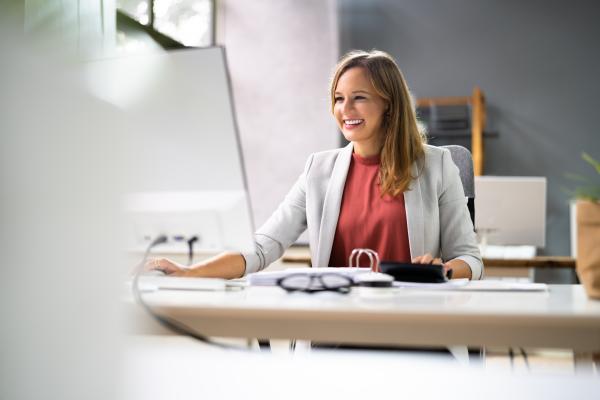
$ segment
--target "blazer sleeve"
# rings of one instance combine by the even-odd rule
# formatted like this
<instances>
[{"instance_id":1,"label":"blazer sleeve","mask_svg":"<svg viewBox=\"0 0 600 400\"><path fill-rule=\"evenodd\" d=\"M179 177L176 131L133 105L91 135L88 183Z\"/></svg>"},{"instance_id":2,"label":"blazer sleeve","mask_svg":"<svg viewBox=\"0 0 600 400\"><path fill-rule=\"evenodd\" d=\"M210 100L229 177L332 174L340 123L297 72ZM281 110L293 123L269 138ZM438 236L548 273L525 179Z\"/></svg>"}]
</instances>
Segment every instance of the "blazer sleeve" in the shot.
<instances>
[{"instance_id":1,"label":"blazer sleeve","mask_svg":"<svg viewBox=\"0 0 600 400\"><path fill-rule=\"evenodd\" d=\"M255 252L242 253L246 264L245 275L262 270L282 256L284 251L295 242L300 235L305 231L307 226L306 209L306 183L308 174L315 155L311 155L306 162L305 169L274 213L269 218L256 232L254 236L255 246Z\"/></svg>"},{"instance_id":2,"label":"blazer sleeve","mask_svg":"<svg viewBox=\"0 0 600 400\"><path fill-rule=\"evenodd\" d=\"M470 267L472 274L472 279L483 279L483 264L477 243L473 225L469 213L458 169L451 158L450 152L444 148L442 155L442 191L439 198L440 232L441 238L441 255L444 262L455 258L465 261Z\"/></svg>"}]
</instances>

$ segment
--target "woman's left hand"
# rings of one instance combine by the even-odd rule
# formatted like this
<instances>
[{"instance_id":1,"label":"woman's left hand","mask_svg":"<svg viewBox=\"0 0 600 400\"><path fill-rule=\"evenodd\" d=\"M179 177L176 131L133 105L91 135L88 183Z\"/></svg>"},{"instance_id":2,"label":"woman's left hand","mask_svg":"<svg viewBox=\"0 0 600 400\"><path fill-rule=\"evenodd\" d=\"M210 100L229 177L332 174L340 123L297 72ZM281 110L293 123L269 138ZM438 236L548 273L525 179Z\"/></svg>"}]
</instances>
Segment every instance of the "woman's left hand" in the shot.
<instances>
[{"instance_id":1,"label":"woman's left hand","mask_svg":"<svg viewBox=\"0 0 600 400\"><path fill-rule=\"evenodd\" d=\"M428 253L421 256L416 257L412 259L412 263L421 264L433 264L442 265L444 269L444 275L448 277L448 271L452 270L451 266L447 263L443 263L441 259L439 258L434 258Z\"/></svg>"}]
</instances>

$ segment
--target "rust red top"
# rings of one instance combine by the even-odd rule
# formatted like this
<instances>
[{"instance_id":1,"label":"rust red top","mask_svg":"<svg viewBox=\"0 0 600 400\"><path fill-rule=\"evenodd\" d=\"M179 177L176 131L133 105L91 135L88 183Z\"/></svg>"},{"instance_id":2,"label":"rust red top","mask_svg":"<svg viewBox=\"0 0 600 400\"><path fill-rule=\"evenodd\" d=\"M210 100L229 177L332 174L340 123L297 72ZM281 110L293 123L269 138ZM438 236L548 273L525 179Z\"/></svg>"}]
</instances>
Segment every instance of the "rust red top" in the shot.
<instances>
[{"instance_id":1,"label":"rust red top","mask_svg":"<svg viewBox=\"0 0 600 400\"><path fill-rule=\"evenodd\" d=\"M378 174L380 161L379 155L365 158L353 153L346 181L336 230L329 262L329 266L338 267L347 267L349 256L354 248L368 248L376 251L381 261L411 262L405 205L403 193L397 197L381 196ZM363 255L360 260L360 267L369 267L369 258Z\"/></svg>"}]
</instances>

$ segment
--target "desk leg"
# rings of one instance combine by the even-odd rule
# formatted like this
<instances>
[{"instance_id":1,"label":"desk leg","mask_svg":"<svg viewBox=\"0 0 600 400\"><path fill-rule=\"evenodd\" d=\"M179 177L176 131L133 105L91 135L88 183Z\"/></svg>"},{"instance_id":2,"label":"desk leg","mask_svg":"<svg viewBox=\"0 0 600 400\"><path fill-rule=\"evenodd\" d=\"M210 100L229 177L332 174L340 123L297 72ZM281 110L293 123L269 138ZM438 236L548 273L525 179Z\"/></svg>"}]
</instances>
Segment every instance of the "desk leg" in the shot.
<instances>
[{"instance_id":1,"label":"desk leg","mask_svg":"<svg viewBox=\"0 0 600 400\"><path fill-rule=\"evenodd\" d=\"M574 352L574 366L576 374L592 374L595 372L597 375L600 371L600 353L578 352Z\"/></svg>"}]
</instances>

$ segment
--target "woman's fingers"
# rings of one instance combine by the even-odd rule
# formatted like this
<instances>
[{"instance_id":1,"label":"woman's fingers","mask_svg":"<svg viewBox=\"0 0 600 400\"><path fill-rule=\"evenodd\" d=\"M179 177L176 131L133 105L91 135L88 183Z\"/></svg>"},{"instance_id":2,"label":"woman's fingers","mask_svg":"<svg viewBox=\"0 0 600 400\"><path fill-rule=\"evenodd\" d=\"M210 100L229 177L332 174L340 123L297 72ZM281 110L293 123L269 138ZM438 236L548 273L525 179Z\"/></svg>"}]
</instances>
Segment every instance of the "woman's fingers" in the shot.
<instances>
[{"instance_id":1,"label":"woman's fingers","mask_svg":"<svg viewBox=\"0 0 600 400\"><path fill-rule=\"evenodd\" d=\"M443 261L439 258L434 258L428 253L421 256L416 257L412 259L412 263L423 264L443 264Z\"/></svg>"},{"instance_id":2,"label":"woman's fingers","mask_svg":"<svg viewBox=\"0 0 600 400\"><path fill-rule=\"evenodd\" d=\"M433 257L429 254L424 254L424 255L413 258L412 261L413 263L422 264L428 264L432 262L433 261Z\"/></svg>"}]
</instances>

